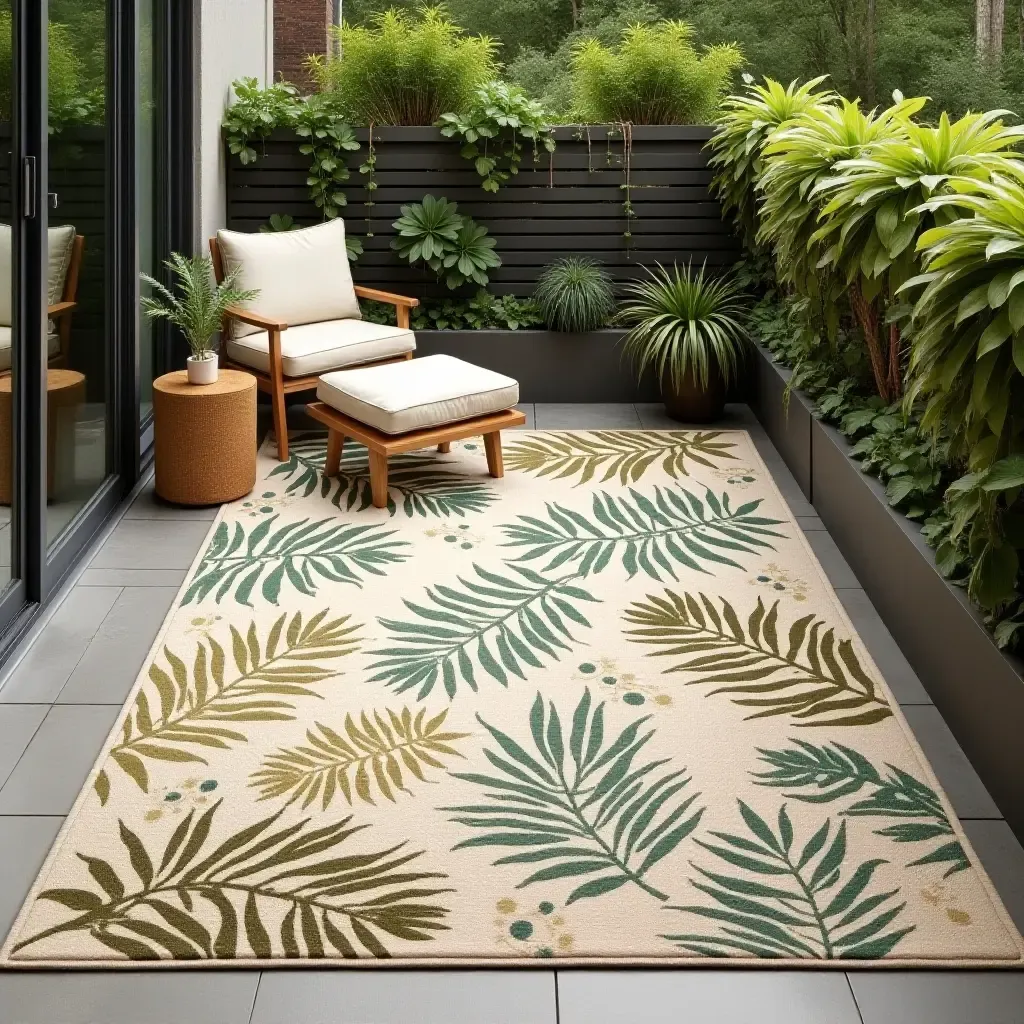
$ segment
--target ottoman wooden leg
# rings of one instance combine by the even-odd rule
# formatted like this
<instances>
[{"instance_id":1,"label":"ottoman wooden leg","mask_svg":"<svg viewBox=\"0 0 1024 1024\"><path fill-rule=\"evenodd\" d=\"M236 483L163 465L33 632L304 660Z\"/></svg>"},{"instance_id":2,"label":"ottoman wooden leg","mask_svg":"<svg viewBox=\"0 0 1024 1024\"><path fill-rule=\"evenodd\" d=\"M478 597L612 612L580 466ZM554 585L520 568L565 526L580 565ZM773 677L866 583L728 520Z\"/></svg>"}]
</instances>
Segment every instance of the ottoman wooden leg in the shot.
<instances>
[{"instance_id":1,"label":"ottoman wooden leg","mask_svg":"<svg viewBox=\"0 0 1024 1024\"><path fill-rule=\"evenodd\" d=\"M488 469L491 476L495 478L502 478L504 474L500 431L495 431L484 436Z\"/></svg>"},{"instance_id":2,"label":"ottoman wooden leg","mask_svg":"<svg viewBox=\"0 0 1024 1024\"><path fill-rule=\"evenodd\" d=\"M325 473L327 477L335 477L340 471L340 461L345 441L345 437L340 431L330 430L328 436L328 440L325 467Z\"/></svg>"},{"instance_id":3,"label":"ottoman wooden leg","mask_svg":"<svg viewBox=\"0 0 1024 1024\"><path fill-rule=\"evenodd\" d=\"M370 449L369 454L370 475L373 506L383 508L387 507L388 497L388 468L386 455Z\"/></svg>"},{"instance_id":4,"label":"ottoman wooden leg","mask_svg":"<svg viewBox=\"0 0 1024 1024\"><path fill-rule=\"evenodd\" d=\"M437 449L438 453L446 454L450 453L451 447L451 442L443 442L437 445Z\"/></svg>"}]
</instances>

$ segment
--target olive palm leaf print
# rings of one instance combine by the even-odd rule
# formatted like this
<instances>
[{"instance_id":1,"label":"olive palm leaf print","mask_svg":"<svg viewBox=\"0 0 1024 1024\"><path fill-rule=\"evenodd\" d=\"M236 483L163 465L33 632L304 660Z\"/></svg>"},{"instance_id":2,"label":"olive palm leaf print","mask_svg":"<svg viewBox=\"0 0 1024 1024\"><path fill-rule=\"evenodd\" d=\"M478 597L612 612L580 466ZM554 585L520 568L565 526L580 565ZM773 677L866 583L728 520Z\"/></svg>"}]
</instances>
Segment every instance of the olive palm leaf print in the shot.
<instances>
[{"instance_id":1,"label":"olive palm leaf print","mask_svg":"<svg viewBox=\"0 0 1024 1024\"><path fill-rule=\"evenodd\" d=\"M709 695L729 694L736 705L752 709L748 719L790 714L797 726L831 727L871 725L893 715L886 696L861 665L851 640L837 638L834 629L811 613L795 620L786 629L779 624L779 601L767 608L760 598L744 624L731 603L721 596L716 601L703 594L678 594L668 591L661 597L649 595L647 601L634 602L625 609L625 620L638 627L625 633L634 642L660 648L651 655L684 659L665 671L693 675L686 685L714 685Z\"/></svg>"},{"instance_id":2,"label":"olive palm leaf print","mask_svg":"<svg viewBox=\"0 0 1024 1024\"><path fill-rule=\"evenodd\" d=\"M396 792L408 793L409 777L424 782L428 768L445 769L444 757L463 757L453 745L470 734L444 731L447 709L428 719L424 708L414 718L410 709L404 708L399 715L388 708L383 716L375 710L371 717L364 712L357 723L351 714L347 715L341 733L317 722L306 734L307 745L279 750L265 759L262 767L250 777L250 785L259 788L261 800L287 796L290 803L301 800L303 810L318 800L325 811L339 793L350 806L356 799L374 805L374 793L396 803Z\"/></svg>"},{"instance_id":3,"label":"olive palm leaf print","mask_svg":"<svg viewBox=\"0 0 1024 1024\"><path fill-rule=\"evenodd\" d=\"M309 818L290 825L279 825L282 810L217 842L211 841L219 801L197 819L193 810L180 822L161 851L150 851L138 835L119 820L119 839L133 876L98 857L77 854L90 875L89 888L45 889L38 898L65 907L74 915L17 943L16 951L53 936L80 931L129 960L270 958L389 957L388 937L415 943L432 941L437 931L446 930L447 908L427 901L452 889L436 888L433 880L447 878L442 873L407 868L422 852L405 852L405 843L369 852L355 836L369 826L352 825L350 817L323 827L309 828ZM205 903L216 912L217 928L209 929Z\"/></svg>"},{"instance_id":4,"label":"olive palm leaf print","mask_svg":"<svg viewBox=\"0 0 1024 1024\"><path fill-rule=\"evenodd\" d=\"M358 647L357 625L350 625L348 616L328 620L326 609L305 620L301 613L277 618L264 638L252 622L245 634L230 626L232 671L224 647L210 634L198 643L191 667L165 645L163 652L164 668L157 659L150 664L147 686L139 690L132 709L124 721L119 739L109 751L108 765L116 765L146 793L150 789L146 760L182 763L207 763L200 750L228 750L232 744L248 742L239 724L294 720L295 697L319 697L314 686L341 673L329 662L352 653ZM103 804L110 795L110 778L105 767L93 784Z\"/></svg>"},{"instance_id":5,"label":"olive palm leaf print","mask_svg":"<svg viewBox=\"0 0 1024 1024\"><path fill-rule=\"evenodd\" d=\"M561 504L550 502L545 505L547 519L520 515L518 523L502 526L507 546L525 549L516 561L544 561L544 573L573 562L581 575L601 572L616 556L631 579L641 571L658 581L665 575L678 581L677 568L709 573L708 563L744 568L733 556L774 548L768 539L785 536L770 529L781 521L755 515L761 499L750 501L733 510L727 493L718 497L708 488L703 501L684 489L655 489L651 499L629 487L628 497L599 491L593 495L591 519Z\"/></svg>"},{"instance_id":6,"label":"olive palm leaf print","mask_svg":"<svg viewBox=\"0 0 1024 1024\"><path fill-rule=\"evenodd\" d=\"M441 808L455 814L452 820L481 832L453 848L502 847L518 851L496 859L494 865L530 865L529 873L516 887L565 879L575 884L564 903L597 897L631 883L659 901L669 898L647 879L649 872L697 828L704 809L692 807L700 794L681 795L690 780L685 769L664 769L669 758L636 763L655 730L642 731L650 716L635 720L616 736L605 738L605 703L594 705L588 688L574 711L567 737L555 706L539 694L531 710L529 728L535 753L528 752L516 739L476 716L500 749L484 751L495 773L452 773L455 778L481 786L485 791L482 803Z\"/></svg>"},{"instance_id":7,"label":"olive palm leaf print","mask_svg":"<svg viewBox=\"0 0 1024 1024\"><path fill-rule=\"evenodd\" d=\"M379 618L394 645L371 652L380 658L369 667L380 670L369 681L384 681L400 693L418 687L417 699L428 697L440 679L449 698L455 697L460 681L476 692L478 671L507 687L510 676L526 679L525 668L542 668L544 658L555 660L576 641L570 626L590 626L578 604L598 600L576 584L576 574L550 580L525 567L508 566L509 576L474 567L476 579L458 578L459 586L437 585L427 588L425 602L402 601L414 618L402 620Z\"/></svg>"},{"instance_id":8,"label":"olive palm leaf print","mask_svg":"<svg viewBox=\"0 0 1024 1024\"><path fill-rule=\"evenodd\" d=\"M876 868L887 862L878 858L848 865L847 831L845 821L834 831L828 818L799 849L785 805L779 808L776 831L747 804L737 801L749 835L712 832L719 845L696 839L697 844L718 857L726 865L716 872L694 865L702 880L690 879L693 886L713 899L714 906L688 905L669 908L719 923L720 933L690 932L663 936L685 950L705 956L749 955L768 958L877 959L887 955L915 926L889 927L900 915L907 904L895 902L901 890L878 891L871 884Z\"/></svg>"},{"instance_id":9,"label":"olive palm leaf print","mask_svg":"<svg viewBox=\"0 0 1024 1024\"><path fill-rule=\"evenodd\" d=\"M794 747L780 750L760 749L761 759L771 766L771 771L751 773L760 785L790 789L784 796L812 803L827 803L847 798L867 788L869 795L850 804L842 813L847 816L904 819L875 831L899 843L921 843L938 841L940 845L907 865L949 864L943 878L969 868L970 862L935 791L906 772L888 763L885 776L861 753L839 743L820 746L793 739Z\"/></svg>"},{"instance_id":10,"label":"olive palm leaf print","mask_svg":"<svg viewBox=\"0 0 1024 1024\"><path fill-rule=\"evenodd\" d=\"M259 592L263 600L276 605L286 582L302 595L314 597L321 582L347 583L361 586L360 574L387 575L382 567L401 562L408 556L397 549L410 547L406 541L388 540L395 533L373 525L354 525L331 518L313 521L307 519L276 526L279 516L275 515L261 521L248 535L242 524L236 521L232 530L223 520L219 525L182 600L182 604L200 602L212 594L217 603L231 593L237 603L251 607L254 588L261 583Z\"/></svg>"},{"instance_id":11,"label":"olive palm leaf print","mask_svg":"<svg viewBox=\"0 0 1024 1024\"><path fill-rule=\"evenodd\" d=\"M407 453L390 457L388 479L389 491L387 508L393 517L400 509L405 516L460 516L485 510L497 498L496 491L486 483L469 479L454 472L435 454ZM367 451L350 441L343 453L337 478L325 477L326 443L323 435L301 437L290 442L288 460L275 466L266 477L283 476L290 480L285 492L308 497L316 492L340 509L362 511L372 507L372 498Z\"/></svg>"},{"instance_id":12,"label":"olive palm leaf print","mask_svg":"<svg viewBox=\"0 0 1024 1024\"><path fill-rule=\"evenodd\" d=\"M622 485L638 481L650 467L656 464L673 479L688 475L687 461L709 468L736 457L730 451L737 446L717 431L678 431L650 432L605 430L582 433L564 432L536 435L510 445L504 458L510 469L558 479L579 477L575 486L584 485L599 474L601 483L617 478Z\"/></svg>"}]
</instances>

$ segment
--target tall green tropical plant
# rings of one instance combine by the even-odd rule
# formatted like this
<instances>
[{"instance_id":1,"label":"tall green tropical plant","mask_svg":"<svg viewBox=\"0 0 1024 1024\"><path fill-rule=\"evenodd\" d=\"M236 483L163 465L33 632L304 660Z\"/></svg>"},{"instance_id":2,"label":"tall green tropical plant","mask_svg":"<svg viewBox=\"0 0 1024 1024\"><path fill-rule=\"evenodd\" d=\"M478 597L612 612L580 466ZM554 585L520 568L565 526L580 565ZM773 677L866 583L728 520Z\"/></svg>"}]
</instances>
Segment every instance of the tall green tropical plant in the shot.
<instances>
[{"instance_id":1,"label":"tall green tropical plant","mask_svg":"<svg viewBox=\"0 0 1024 1024\"><path fill-rule=\"evenodd\" d=\"M777 128L815 105L838 103L838 97L830 91L817 91L827 76L821 76L803 84L793 81L787 88L771 78L765 78L763 84L756 84L752 76L744 75L746 92L725 98L715 122L718 129L709 144L712 154L708 163L716 170L712 185L720 198L724 214L730 214L740 230L747 250L755 250L758 224L756 186L764 167L763 149L768 138Z\"/></svg>"},{"instance_id":2,"label":"tall green tropical plant","mask_svg":"<svg viewBox=\"0 0 1024 1024\"><path fill-rule=\"evenodd\" d=\"M153 291L152 295L142 297L141 305L148 318L167 320L181 330L189 345L193 358L204 359L212 354L211 340L220 329L225 313L231 307L250 301L258 295L257 290L243 290L236 287L238 270L228 274L220 284L215 283L210 257L199 256L187 257L173 252L165 263L176 282L176 293L154 278L144 273L139 276Z\"/></svg>"},{"instance_id":3,"label":"tall green tropical plant","mask_svg":"<svg viewBox=\"0 0 1024 1024\"><path fill-rule=\"evenodd\" d=\"M353 124L432 125L446 112L466 109L475 90L495 77L497 42L485 36L468 36L449 19L443 7L423 7L414 15L399 9L390 9L375 16L369 25L344 24L337 33L341 56L310 57L308 65L322 92L331 94Z\"/></svg>"},{"instance_id":4,"label":"tall green tropical plant","mask_svg":"<svg viewBox=\"0 0 1024 1024\"><path fill-rule=\"evenodd\" d=\"M826 201L812 242L824 248L820 266L833 268L844 285L878 308L878 315L861 321L878 392L885 402L894 401L902 392L903 372L899 327L890 317L887 343L880 336L880 324L887 310L891 313L894 293L920 269L915 240L931 227L948 222L958 214L948 206L920 210L929 199L947 192L960 179L987 180L993 172L1005 173L1017 147L1024 139L1024 126L1007 126L1001 119L1003 111L967 115L952 123L944 112L935 126L908 123L905 136L887 137L856 158L837 162L833 174L810 190L811 201Z\"/></svg>"},{"instance_id":5,"label":"tall green tropical plant","mask_svg":"<svg viewBox=\"0 0 1024 1024\"><path fill-rule=\"evenodd\" d=\"M736 282L728 277L710 277L703 266L696 273L689 263L684 269L675 264L670 271L659 264L656 272L645 267L651 279L634 282L625 289L632 299L615 318L616 322L632 327L623 341L625 355L633 362L638 376L651 367L659 378L678 390L688 373L700 387L706 389L716 372L725 385L738 378L742 357L749 343L746 325L747 305Z\"/></svg>"},{"instance_id":6,"label":"tall green tropical plant","mask_svg":"<svg viewBox=\"0 0 1024 1024\"><path fill-rule=\"evenodd\" d=\"M778 280L822 304L822 317L832 338L839 327L840 310L836 303L843 290L830 282L818 266L824 250L814 237L822 202L813 200L814 188L831 174L837 161L853 158L888 137L906 137L908 120L926 103L923 99L903 100L881 112L863 110L858 101L841 100L838 104L815 104L771 133L763 149L764 169L758 183L763 196L757 243L774 253Z\"/></svg>"},{"instance_id":7,"label":"tall green tropical plant","mask_svg":"<svg viewBox=\"0 0 1024 1024\"><path fill-rule=\"evenodd\" d=\"M1016 163L990 181L959 183L954 194L936 197L923 204L922 213L947 208L965 215L924 233L917 242L925 273L905 284L904 291L917 297L911 322L912 349L908 374L908 399L924 401L923 424L931 430L949 432L952 455L968 461L972 469L981 470L999 458L1024 451L1024 275L1024 169Z\"/></svg>"}]
</instances>

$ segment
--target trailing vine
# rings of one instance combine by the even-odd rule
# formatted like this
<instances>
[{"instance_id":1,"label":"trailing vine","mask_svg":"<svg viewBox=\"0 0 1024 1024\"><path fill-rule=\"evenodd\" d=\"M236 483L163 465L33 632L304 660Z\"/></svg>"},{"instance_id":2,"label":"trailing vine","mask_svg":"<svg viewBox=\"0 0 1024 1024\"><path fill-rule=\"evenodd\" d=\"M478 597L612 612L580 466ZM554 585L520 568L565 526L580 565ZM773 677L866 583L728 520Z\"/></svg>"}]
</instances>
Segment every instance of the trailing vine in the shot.
<instances>
[{"instance_id":1,"label":"trailing vine","mask_svg":"<svg viewBox=\"0 0 1024 1024\"><path fill-rule=\"evenodd\" d=\"M552 154L556 146L553 129L547 122L547 116L541 104L529 98L521 88L499 81L493 81L477 89L468 109L464 112L443 114L437 124L445 137L460 137L464 143L460 151L463 158L473 161L484 191L495 192L512 176L518 173L524 154L524 139L532 144L533 162L538 164L540 149Z\"/></svg>"},{"instance_id":2,"label":"trailing vine","mask_svg":"<svg viewBox=\"0 0 1024 1024\"><path fill-rule=\"evenodd\" d=\"M359 172L364 178L364 187L367 193L367 197L363 204L366 211L366 238L373 237L372 224L372 210L375 205L373 194L378 187L375 177L376 153L373 135L374 123L370 121L368 129L368 150L366 160L360 165Z\"/></svg>"},{"instance_id":3,"label":"trailing vine","mask_svg":"<svg viewBox=\"0 0 1024 1024\"><path fill-rule=\"evenodd\" d=\"M299 148L300 153L312 159L306 182L312 201L322 212L324 219L337 218L341 207L347 205L347 197L337 186L349 180L350 174L344 153L360 149L353 127L339 118L330 105L319 97L313 97L299 105L294 113L292 126L297 135L306 140Z\"/></svg>"},{"instance_id":4,"label":"trailing vine","mask_svg":"<svg viewBox=\"0 0 1024 1024\"><path fill-rule=\"evenodd\" d=\"M624 192L623 211L626 222L626 227L623 233L628 256L632 255L632 225L635 218L635 209L632 202L632 193L633 185L631 176L633 147L632 122L620 121L609 127L606 136L606 164L618 163L623 168L623 182L619 187ZM612 151L612 141L613 137L622 137L622 153L621 158Z\"/></svg>"}]
</instances>

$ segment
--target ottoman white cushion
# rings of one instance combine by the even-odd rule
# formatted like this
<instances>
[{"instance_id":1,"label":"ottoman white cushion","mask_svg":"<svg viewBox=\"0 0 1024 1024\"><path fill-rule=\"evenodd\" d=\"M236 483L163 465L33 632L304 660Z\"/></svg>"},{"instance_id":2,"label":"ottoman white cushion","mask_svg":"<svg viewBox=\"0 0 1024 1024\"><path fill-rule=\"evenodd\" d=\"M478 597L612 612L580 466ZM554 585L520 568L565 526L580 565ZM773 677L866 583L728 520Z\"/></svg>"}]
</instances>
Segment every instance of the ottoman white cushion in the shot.
<instances>
[{"instance_id":1,"label":"ottoman white cushion","mask_svg":"<svg viewBox=\"0 0 1024 1024\"><path fill-rule=\"evenodd\" d=\"M519 399L519 384L513 379L447 355L434 355L417 359L367 368L327 373L320 377L317 394L321 401L349 417L388 434L400 434L504 411L516 405Z\"/></svg>"}]
</instances>

